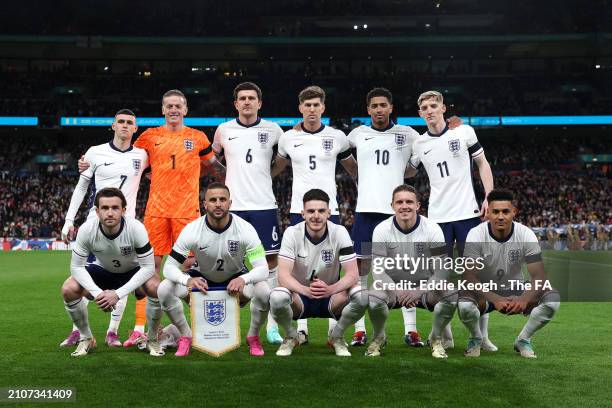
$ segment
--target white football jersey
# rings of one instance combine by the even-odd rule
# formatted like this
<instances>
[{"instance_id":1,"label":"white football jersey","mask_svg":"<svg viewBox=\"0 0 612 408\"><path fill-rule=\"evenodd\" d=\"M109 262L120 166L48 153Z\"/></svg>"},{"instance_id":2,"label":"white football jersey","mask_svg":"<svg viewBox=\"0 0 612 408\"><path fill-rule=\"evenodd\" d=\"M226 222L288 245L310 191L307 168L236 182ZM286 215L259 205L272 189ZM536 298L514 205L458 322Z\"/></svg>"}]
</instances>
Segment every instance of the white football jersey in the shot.
<instances>
[{"instance_id":1,"label":"white football jersey","mask_svg":"<svg viewBox=\"0 0 612 408\"><path fill-rule=\"evenodd\" d=\"M239 274L248 272L245 263L246 259L265 258L265 252L256 231L252 225L235 214L230 214L230 223L222 230L217 230L208 223L206 215L194 220L184 227L173 247L171 256L182 264L190 252L194 253L200 273L208 280L215 282L223 282Z\"/></svg>"},{"instance_id":2,"label":"white football jersey","mask_svg":"<svg viewBox=\"0 0 612 408\"><path fill-rule=\"evenodd\" d=\"M484 153L472 127L467 125L462 125L452 130L446 128L441 134L435 135L427 132L417 138L414 144L410 163L415 169L422 163L427 173L430 184L430 192L428 212L428 217L432 220L439 223L463 220L479 216L480 210L475 196L472 175L472 159Z\"/></svg>"},{"instance_id":3,"label":"white football jersey","mask_svg":"<svg viewBox=\"0 0 612 408\"><path fill-rule=\"evenodd\" d=\"M345 134L339 130L323 125L318 131L310 133L304 130L296 131L292 129L284 133L279 140L278 153L281 157L291 160L293 179L290 213L300 213L303 209L303 196L309 189L318 188L326 192L330 198L329 207L333 216L339 214L337 199L336 170L336 161L348 158L351 154L349 143Z\"/></svg>"},{"instance_id":4,"label":"white football jersey","mask_svg":"<svg viewBox=\"0 0 612 408\"><path fill-rule=\"evenodd\" d=\"M404 174L412 153L412 146L414 141L419 135L415 130L407 126L390 124L387 129L379 131L370 126L362 125L350 132L348 139L351 147L356 148L358 168L358 192L356 208L356 212L369 212L387 214L393 214L391 203L393 189L404 183Z\"/></svg>"},{"instance_id":5,"label":"white football jersey","mask_svg":"<svg viewBox=\"0 0 612 408\"><path fill-rule=\"evenodd\" d=\"M101 227L99 219L97 216L88 220L79 228L75 242L71 245L73 254L83 259L87 259L90 253L94 255L96 259L93 263L112 273L125 273L140 266L138 260L145 258L153 253L146 230L143 224L134 218L122 217L120 230L115 236L109 236L105 234Z\"/></svg>"},{"instance_id":6,"label":"white football jersey","mask_svg":"<svg viewBox=\"0 0 612 408\"><path fill-rule=\"evenodd\" d=\"M283 131L278 124L259 118L253 125L247 126L235 119L219 125L214 135L213 149L217 154L225 156L227 169L226 178L226 183L230 190L232 202L231 210L238 211L263 210L277 208L276 202L272 187L271 166L274 150Z\"/></svg>"},{"instance_id":7,"label":"white football jersey","mask_svg":"<svg viewBox=\"0 0 612 408\"><path fill-rule=\"evenodd\" d=\"M498 241L493 235L489 222L484 222L470 230L467 236L464 253L464 257L473 259L482 258L485 267L476 273L480 281L492 281L500 285L505 284L510 280L523 280L522 265L542 261L541 249L535 234L531 229L518 222L513 222L511 232L508 238L503 241ZM500 290L509 290L511 286L499 287Z\"/></svg>"},{"instance_id":8,"label":"white football jersey","mask_svg":"<svg viewBox=\"0 0 612 408\"><path fill-rule=\"evenodd\" d=\"M119 188L125 196L127 203L126 216L134 218L138 191L141 178L144 170L149 167L148 156L145 150L132 146L124 151L117 149L112 142L90 147L85 154L85 161L91 165L80 175L94 181L93 198L98 190L109 187ZM73 220L81 202L74 204L72 200L65 219ZM87 219L96 217L93 205Z\"/></svg>"},{"instance_id":9,"label":"white football jersey","mask_svg":"<svg viewBox=\"0 0 612 408\"><path fill-rule=\"evenodd\" d=\"M311 281L317 278L329 284L337 282L340 278L340 267L342 263L350 261L356 258L351 239L345 227L328 221L327 230L323 237L316 242L307 234L305 222L288 227L283 235L279 256L295 262L291 273L294 278L303 285L309 286Z\"/></svg>"},{"instance_id":10,"label":"white football jersey","mask_svg":"<svg viewBox=\"0 0 612 408\"><path fill-rule=\"evenodd\" d=\"M406 256L413 259L422 258L423 260L418 269L407 269L397 270L393 268L385 271L394 281L409 280L414 282L429 279L434 272L434 268L425 263L425 259L446 254L446 249L443 231L438 224L423 216L418 215L415 225L410 230L403 230L393 216L378 224L373 231L372 246L372 252L373 258L381 257L395 259L398 255L402 257Z\"/></svg>"}]
</instances>

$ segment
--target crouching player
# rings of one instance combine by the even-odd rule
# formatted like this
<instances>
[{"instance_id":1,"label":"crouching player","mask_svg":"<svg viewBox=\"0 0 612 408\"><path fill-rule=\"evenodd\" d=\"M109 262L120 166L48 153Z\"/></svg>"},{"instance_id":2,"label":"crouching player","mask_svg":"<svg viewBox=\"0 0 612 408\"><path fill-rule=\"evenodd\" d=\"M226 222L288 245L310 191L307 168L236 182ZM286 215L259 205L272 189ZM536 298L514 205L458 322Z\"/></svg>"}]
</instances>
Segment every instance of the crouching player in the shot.
<instances>
[{"instance_id":1,"label":"crouching player","mask_svg":"<svg viewBox=\"0 0 612 408\"><path fill-rule=\"evenodd\" d=\"M339 323L331 330L329 342L337 356L351 356L343 337L345 330L363 316L367 306L367 290L362 289L358 282L359 278L356 257L348 231L342 226L330 222L329 195L320 189L311 189L304 194L302 214L304 221L288 228L284 233L279 254L278 287L273 290L270 296L271 315L285 331L286 337L276 353L279 356L289 356L298 342L298 334L291 321L313 317L337 319ZM344 269L344 276L340 278L340 266Z\"/></svg>"},{"instance_id":2,"label":"crouching player","mask_svg":"<svg viewBox=\"0 0 612 408\"><path fill-rule=\"evenodd\" d=\"M118 188L105 188L96 193L95 204L97 217L89 219L81 227L72 248L71 275L62 285L62 296L67 311L80 334L80 340L76 349L71 355L77 357L84 356L97 345L89 326L87 307L81 298L86 297L95 301L99 308L107 312L113 310L118 301L134 291L138 299L148 296L147 311L147 319L150 333L156 333L161 316L161 311L157 296L157 288L161 279L155 274L153 253L145 227L141 222L125 215L127 203L123 193ZM89 253L95 254L96 260L90 264L86 263Z\"/></svg>"},{"instance_id":3,"label":"crouching player","mask_svg":"<svg viewBox=\"0 0 612 408\"><path fill-rule=\"evenodd\" d=\"M264 351L259 338L259 330L266 320L269 309L270 288L267 283L268 267L263 246L253 226L238 216L228 213L231 205L229 188L224 184L215 182L208 185L205 195L205 215L189 223L181 232L163 269L164 279L158 289L159 297L162 308L180 333L175 356L185 356L189 354L192 341L192 332L186 320L181 299L188 300L189 288L195 288L205 293L209 286L226 286L229 294L238 295L241 307L250 301L251 320L247 338L250 354L254 356L262 356ZM195 268L183 273L181 266L190 252L195 254ZM251 271L246 270L245 260L252 265Z\"/></svg>"},{"instance_id":4,"label":"crouching player","mask_svg":"<svg viewBox=\"0 0 612 408\"><path fill-rule=\"evenodd\" d=\"M527 227L513 220L517 212L513 202L513 194L508 190L494 189L488 195L487 221L470 230L467 237L464 255L467 260L472 258L475 268L467 268L463 278L465 283L459 292L458 315L471 334L464 355L470 357L479 357L481 348L482 336L478 323L480 316L495 310L507 315L522 314L530 317L514 342L514 348L522 357L536 358L531 342L532 336L552 319L559 307L559 294L550 285L546 278L541 251L536 235ZM527 266L527 270L532 282L524 282L521 267L524 262Z\"/></svg>"},{"instance_id":5,"label":"crouching player","mask_svg":"<svg viewBox=\"0 0 612 408\"><path fill-rule=\"evenodd\" d=\"M391 204L395 214L375 227L372 240L372 256L373 284L369 291L369 313L375 337L366 350L366 356L380 356L381 350L386 344L385 324L389 313L389 309L419 307L433 312L433 318L431 338L432 356L436 358L448 358L441 340L445 326L451 321L456 308L457 291L448 286L449 271L444 270L444 259L446 255L444 236L439 225L418 214L420 206L418 193L414 187L407 185L400 185L394 189Z\"/></svg>"}]
</instances>

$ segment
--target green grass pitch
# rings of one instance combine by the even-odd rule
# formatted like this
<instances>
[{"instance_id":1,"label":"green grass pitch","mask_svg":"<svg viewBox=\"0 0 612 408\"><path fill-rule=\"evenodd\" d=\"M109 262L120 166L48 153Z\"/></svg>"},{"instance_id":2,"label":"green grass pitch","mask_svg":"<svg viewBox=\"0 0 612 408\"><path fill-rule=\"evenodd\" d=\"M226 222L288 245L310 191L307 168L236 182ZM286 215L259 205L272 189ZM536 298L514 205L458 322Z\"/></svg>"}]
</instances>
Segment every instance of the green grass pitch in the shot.
<instances>
[{"instance_id":1,"label":"green grass pitch","mask_svg":"<svg viewBox=\"0 0 612 408\"><path fill-rule=\"evenodd\" d=\"M400 311L391 312L388 328L390 343L381 358L365 358L363 348L352 348L352 358L338 358L325 346L327 321L320 319L310 321L311 344L296 349L292 358L280 358L273 355L277 347L264 344L266 357L251 358L244 342L240 349L218 358L213 358L193 350L189 358L177 359L170 353L159 359L137 350L109 349L103 342L109 316L90 306L90 322L99 344L95 353L79 359L70 357L70 350L58 348L58 344L68 333L71 326L60 297L60 285L68 275L69 252L0 253L0 279L2 314L2 333L0 337L0 387L72 387L76 388L77 402L64 405L93 407L124 406L170 407L177 406L273 406L456 407L599 407L612 405L612 302L567 302L562 304L556 319L533 338L538 360L521 359L512 349L513 340L525 321L524 317L493 314L490 321L490 336L500 349L497 353L485 353L478 359L467 359L461 356L468 334L455 315L453 322L456 348L450 351L447 361L433 360L428 349L407 348L402 341L403 327ZM596 281L612 281L611 254L587 252L575 253L547 252L546 257L548 271L559 285L575 288L576 273L597 277ZM132 327L134 302L131 297L119 331L122 341ZM428 312L418 311L418 327L425 336L432 322ZM248 324L248 310L242 310L243 339ZM612 286L594 289L610 293ZM576 292L580 296L585 294L584 287ZM21 403L16 406L41 405Z\"/></svg>"}]
</instances>

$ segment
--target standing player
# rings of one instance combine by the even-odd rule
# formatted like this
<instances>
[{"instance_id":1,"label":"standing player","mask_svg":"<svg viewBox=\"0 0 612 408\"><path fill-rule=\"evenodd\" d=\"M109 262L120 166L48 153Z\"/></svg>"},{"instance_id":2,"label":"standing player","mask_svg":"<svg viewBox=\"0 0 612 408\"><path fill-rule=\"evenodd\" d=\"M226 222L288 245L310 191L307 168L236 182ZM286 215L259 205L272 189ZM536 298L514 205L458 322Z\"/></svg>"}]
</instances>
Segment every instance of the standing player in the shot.
<instances>
[{"instance_id":1,"label":"standing player","mask_svg":"<svg viewBox=\"0 0 612 408\"><path fill-rule=\"evenodd\" d=\"M160 284L158 292L162 307L180 333L176 356L185 356L189 354L192 340L191 330L186 320L181 299L186 299L190 288L196 288L205 293L209 286L227 286L228 293L239 295L241 307L251 300L256 305L251 308L251 322L247 338L250 354L254 356L262 356L264 352L259 337L259 331L268 314L270 289L266 281L268 277L268 269L262 244L253 226L238 216L228 213L231 203L229 190L223 183L210 183L205 194L205 203L206 215L190 223L182 230L164 267L164 281ZM190 252L194 252L199 271L191 270L187 274L181 270L181 266ZM253 268L248 272L245 267L246 260Z\"/></svg>"},{"instance_id":2,"label":"standing player","mask_svg":"<svg viewBox=\"0 0 612 408\"><path fill-rule=\"evenodd\" d=\"M419 116L425 120L428 130L414 142L410 163L413 168L407 176L416 175L416 170L421 163L426 170L430 184L430 192L428 212L429 219L438 223L442 229L449 248L449 255L452 256L453 244L457 242L459 256L463 255L465 239L470 229L481 223L480 215L484 216L487 208L486 197L479 210L472 179L472 163L476 163L486 196L493 188L493 177L488 161L472 127L465 124L450 130L443 116L446 111L442 94L436 91L426 91L418 97ZM483 316L481 323L483 335L482 347L489 351L496 351L497 347L488 339L488 316Z\"/></svg>"},{"instance_id":3,"label":"standing player","mask_svg":"<svg viewBox=\"0 0 612 408\"><path fill-rule=\"evenodd\" d=\"M314 317L333 318L339 321L330 334L329 344L333 347L337 356L351 356L343 337L346 327L355 323L365 312L368 302L367 291L362 289L359 282L356 258L349 234L344 227L328 221L330 217L329 203L330 199L327 193L319 189L311 189L304 195L302 214L304 221L287 229L284 234L279 255L279 287L275 288L270 295L270 307L275 320L284 328L286 337L276 353L279 356L289 356L298 342L298 333L291 323L291 319ZM340 279L339 274L340 266L345 270L344 276Z\"/></svg>"},{"instance_id":4,"label":"standing player","mask_svg":"<svg viewBox=\"0 0 612 408\"><path fill-rule=\"evenodd\" d=\"M217 155L225 157L227 170L225 182L232 193L232 212L254 226L264 246L269 272L268 284L272 287L277 287L277 256L280 245L280 232L278 209L272 187L271 164L278 141L283 132L278 124L258 118L258 112L262 105L262 93L260 88L252 82L244 82L236 86L233 93L234 105L238 113L238 118L220 125L215 132L213 149ZM267 339L272 344L281 344L282 338L278 332L278 327L269 315L267 331Z\"/></svg>"},{"instance_id":5,"label":"standing player","mask_svg":"<svg viewBox=\"0 0 612 408\"><path fill-rule=\"evenodd\" d=\"M134 219L138 188L144 169L148 167L148 157L146 151L131 146L132 137L137 130L136 118L134 113L127 109L121 109L115 115L112 127L115 135L110 142L88 148L84 159L92 165L80 175L79 180L72 195L62 231L62 238L66 239L74 235L74 221L79 208L87 192L88 188L93 180L92 202L96 190L108 187L118 187L124 194L127 201L126 215ZM117 333L119 326L127 301L127 296L117 303L111 313L111 317L105 341L111 347L121 346ZM80 337L77 327L73 325L73 331L59 346L64 347L75 345ZM146 299L137 301L142 312L141 322L143 326L146 318L143 310L146 306ZM95 207L91 206L87 219L96 218ZM88 299L83 298L84 305L88 304Z\"/></svg>"},{"instance_id":6,"label":"standing player","mask_svg":"<svg viewBox=\"0 0 612 408\"><path fill-rule=\"evenodd\" d=\"M366 96L367 111L371 118L371 126L360 125L348 135L350 146L356 149L358 168L358 192L355 217L351 233L357 255L360 272L361 285L366 288L370 266L370 253L368 245L372 240L373 229L381 222L393 214L393 210L387 201L394 188L404 183L404 176L412 151L412 144L420 134L410 127L395 124L389 119L393 109L393 101L391 92L384 88L373 88ZM405 343L415 347L422 347L423 343L416 328L416 309L402 307L405 331ZM351 345L356 346L366 344L367 340L364 318L357 322Z\"/></svg>"},{"instance_id":7,"label":"standing player","mask_svg":"<svg viewBox=\"0 0 612 408\"><path fill-rule=\"evenodd\" d=\"M301 130L292 129L284 133L281 137L278 144L278 153L272 171L273 177L280 173L290 162L293 176L291 205L290 210L290 225L294 225L302 221L301 213L303 209L302 199L307 190L317 187L326 192L330 198L331 221L340 224L339 211L337 200L336 165L338 160L349 174L355 179L357 164L352 156L348 140L345 134L339 130L323 125L321 121L321 117L325 110L325 91L317 86L310 86L299 92L299 110L303 116L303 121L300 126ZM301 334L301 343L307 343L308 333L307 321L301 318L298 322L298 330ZM330 331L333 324L330 320Z\"/></svg>"},{"instance_id":8,"label":"standing player","mask_svg":"<svg viewBox=\"0 0 612 408\"><path fill-rule=\"evenodd\" d=\"M84 356L97 345L89 326L87 308L82 299L86 297L95 301L99 308L105 311L111 311L119 301L135 291L139 299L147 295L159 305L156 298L159 279L154 270L153 252L144 226L137 220L132 217L125 217L127 200L118 188L104 188L97 193L95 203L97 218L91 218L81 226L73 246L71 266L71 277L66 280L62 287L62 295L66 309L73 322L78 328L80 335L79 343L76 350L71 355L75 357ZM149 321L149 331L157 330L156 323L161 317L161 311L158 306L155 310L147 307L147 317ZM85 263L90 253L94 253L97 259L91 264ZM152 355L163 355L163 349L150 350Z\"/></svg>"},{"instance_id":9,"label":"standing player","mask_svg":"<svg viewBox=\"0 0 612 408\"><path fill-rule=\"evenodd\" d=\"M374 330L374 338L366 352L366 356L380 356L381 350L386 345L385 323L390 309L402 307L420 307L433 312L432 334L431 338L432 356L436 358L448 358L441 340L444 329L451 320L456 309L457 291L443 288L432 290L422 289L422 284L427 283L442 285L448 281L449 273L444 269L442 256L447 252L442 231L439 225L418 214L420 204L417 191L412 186L400 185L392 191L392 205L395 215L378 224L374 230L372 239L373 273L374 281L373 286L369 291L369 312ZM410 270L393 268L386 269L387 261L399 259L423 260L420 266ZM414 284L413 288L398 290L385 287L385 283L398 284Z\"/></svg>"},{"instance_id":10,"label":"standing player","mask_svg":"<svg viewBox=\"0 0 612 408\"><path fill-rule=\"evenodd\" d=\"M135 146L145 149L148 153L151 167L151 185L145 213L144 224L148 231L155 254L155 267L158 274L163 256L169 254L173 244L184 226L200 216L199 197L199 179L210 165L216 172L223 172L223 168L216 160L210 143L204 132L184 126L184 119L188 111L186 96L180 90L169 90L162 96L162 113L165 118L165 126L146 129L135 142Z\"/></svg>"},{"instance_id":11,"label":"standing player","mask_svg":"<svg viewBox=\"0 0 612 408\"><path fill-rule=\"evenodd\" d=\"M465 259L480 260L482 269L467 268L463 279L472 284L484 283L497 285L488 291L474 290L461 290L458 306L459 317L471 333L467 348L464 354L469 357L479 357L483 336L478 322L481 315L496 310L504 314L523 314L529 317L514 343L514 348L522 357L536 358L531 342L532 336L553 318L559 307L559 294L550 285L547 280L540 247L536 235L528 227L513 221L516 214L513 195L510 191L498 189L488 193L487 222L481 224L471 230L467 237L465 249ZM527 270L531 279L531 287L527 289L518 285L523 284L522 264L527 264Z\"/></svg>"}]
</instances>

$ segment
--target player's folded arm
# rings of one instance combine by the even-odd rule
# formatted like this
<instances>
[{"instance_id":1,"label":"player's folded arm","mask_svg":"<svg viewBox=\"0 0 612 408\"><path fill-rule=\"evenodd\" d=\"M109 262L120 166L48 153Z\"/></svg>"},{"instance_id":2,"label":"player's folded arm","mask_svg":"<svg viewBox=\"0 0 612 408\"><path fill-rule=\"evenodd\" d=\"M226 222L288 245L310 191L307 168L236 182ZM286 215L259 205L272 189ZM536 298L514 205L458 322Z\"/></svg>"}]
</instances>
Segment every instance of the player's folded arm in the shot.
<instances>
[{"instance_id":1,"label":"player's folded arm","mask_svg":"<svg viewBox=\"0 0 612 408\"><path fill-rule=\"evenodd\" d=\"M146 282L155 275L155 264L152 246L148 243L144 246L136 249L137 258L140 268L128 282L115 291L117 295L120 299L128 295L144 284Z\"/></svg>"},{"instance_id":2,"label":"player's folded arm","mask_svg":"<svg viewBox=\"0 0 612 408\"><path fill-rule=\"evenodd\" d=\"M247 283L245 284L256 283L266 280L268 278L269 272L268 265L265 256L265 251L262 244L260 242L259 244L250 249L247 250L245 257L253 268L247 273L240 276Z\"/></svg>"},{"instance_id":3,"label":"player's folded arm","mask_svg":"<svg viewBox=\"0 0 612 408\"><path fill-rule=\"evenodd\" d=\"M102 292L102 289L97 286L85 268L87 259L87 251L83 251L79 248L77 249L73 249L70 268L72 277L86 290L95 298Z\"/></svg>"},{"instance_id":4,"label":"player's folded arm","mask_svg":"<svg viewBox=\"0 0 612 408\"><path fill-rule=\"evenodd\" d=\"M163 268L163 274L165 278L173 282L181 284L187 286L188 282L190 278L190 275L182 271L181 267L186 259L187 252L183 255L173 249L170 254L166 261Z\"/></svg>"}]
</instances>

